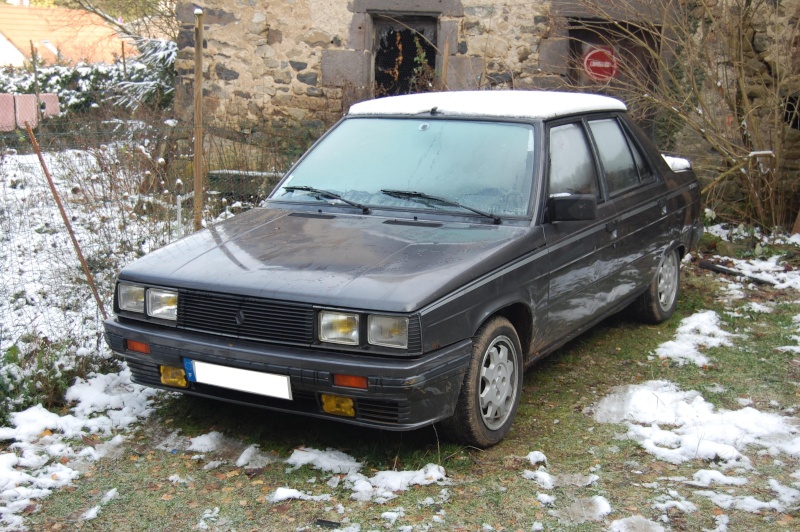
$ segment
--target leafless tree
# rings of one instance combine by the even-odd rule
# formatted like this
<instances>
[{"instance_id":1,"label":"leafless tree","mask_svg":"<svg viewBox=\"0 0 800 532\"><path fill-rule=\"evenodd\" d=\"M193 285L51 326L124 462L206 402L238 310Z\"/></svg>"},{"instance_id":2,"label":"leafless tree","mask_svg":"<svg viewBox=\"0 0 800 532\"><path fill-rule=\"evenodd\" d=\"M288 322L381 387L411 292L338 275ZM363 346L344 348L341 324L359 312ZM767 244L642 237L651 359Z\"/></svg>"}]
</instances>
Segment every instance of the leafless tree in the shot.
<instances>
[{"instance_id":1,"label":"leafless tree","mask_svg":"<svg viewBox=\"0 0 800 532\"><path fill-rule=\"evenodd\" d=\"M570 36L581 43L573 43L573 52L587 41L614 48L620 57L618 75L604 89L623 97L635 112L654 121L663 138L690 155L703 183L707 204L732 220L754 223L768 229L793 226L793 232L800 232L799 182L800 118L797 105L800 92L800 2L760 0L624 0L620 2L581 2L588 17L570 19ZM573 84L586 88L586 80L574 79ZM573 53L573 60L580 60L579 54Z\"/></svg>"},{"instance_id":2,"label":"leafless tree","mask_svg":"<svg viewBox=\"0 0 800 532\"><path fill-rule=\"evenodd\" d=\"M158 39L175 40L178 32L178 24L175 14L176 0L71 0L79 7L96 14L101 17L122 34L128 36L136 36L151 39Z\"/></svg>"}]
</instances>

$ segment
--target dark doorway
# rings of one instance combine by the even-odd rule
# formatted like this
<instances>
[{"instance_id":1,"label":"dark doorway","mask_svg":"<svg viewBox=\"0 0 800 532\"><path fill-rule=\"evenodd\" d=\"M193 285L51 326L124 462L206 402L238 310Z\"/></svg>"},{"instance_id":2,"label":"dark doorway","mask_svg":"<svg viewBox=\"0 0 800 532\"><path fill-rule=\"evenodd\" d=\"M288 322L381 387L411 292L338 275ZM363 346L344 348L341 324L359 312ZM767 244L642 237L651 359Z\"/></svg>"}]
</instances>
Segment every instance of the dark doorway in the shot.
<instances>
[{"instance_id":1,"label":"dark doorway","mask_svg":"<svg viewBox=\"0 0 800 532\"><path fill-rule=\"evenodd\" d=\"M436 48L435 49L437 19L428 17L396 17L375 15L374 19L375 37L375 97L431 91L433 87L435 74Z\"/></svg>"}]
</instances>

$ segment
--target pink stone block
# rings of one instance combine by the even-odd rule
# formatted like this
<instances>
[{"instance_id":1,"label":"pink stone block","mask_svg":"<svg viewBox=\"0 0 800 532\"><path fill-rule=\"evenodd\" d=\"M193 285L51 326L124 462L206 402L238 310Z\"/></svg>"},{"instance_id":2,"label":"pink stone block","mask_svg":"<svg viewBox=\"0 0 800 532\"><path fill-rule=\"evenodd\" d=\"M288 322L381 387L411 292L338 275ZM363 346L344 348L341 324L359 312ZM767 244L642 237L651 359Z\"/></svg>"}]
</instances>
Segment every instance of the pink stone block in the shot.
<instances>
[{"instance_id":1,"label":"pink stone block","mask_svg":"<svg viewBox=\"0 0 800 532\"><path fill-rule=\"evenodd\" d=\"M16 128L14 96L10 94L0 94L0 132L7 132L12 131Z\"/></svg>"},{"instance_id":2,"label":"pink stone block","mask_svg":"<svg viewBox=\"0 0 800 532\"><path fill-rule=\"evenodd\" d=\"M57 94L50 93L40 94L40 100L43 105L43 116L46 117L58 116L60 113L60 105L59 100Z\"/></svg>"},{"instance_id":3,"label":"pink stone block","mask_svg":"<svg viewBox=\"0 0 800 532\"><path fill-rule=\"evenodd\" d=\"M38 127L38 115L36 105L36 95L30 94L22 94L20 95L15 95L16 122L18 127L24 129L27 123L32 128Z\"/></svg>"}]
</instances>

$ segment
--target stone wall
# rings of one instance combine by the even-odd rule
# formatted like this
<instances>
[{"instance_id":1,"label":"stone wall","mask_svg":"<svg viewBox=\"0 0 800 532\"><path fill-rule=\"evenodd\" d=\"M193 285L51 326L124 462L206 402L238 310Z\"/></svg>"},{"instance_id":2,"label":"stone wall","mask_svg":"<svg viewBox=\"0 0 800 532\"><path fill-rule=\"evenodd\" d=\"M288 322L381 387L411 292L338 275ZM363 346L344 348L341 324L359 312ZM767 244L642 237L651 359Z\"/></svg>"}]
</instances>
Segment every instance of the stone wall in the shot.
<instances>
[{"instance_id":1,"label":"stone wall","mask_svg":"<svg viewBox=\"0 0 800 532\"><path fill-rule=\"evenodd\" d=\"M751 63L754 77L749 89L749 95L755 108L760 110L761 117L768 117L770 108L788 106L783 135L779 135L770 129L775 125L768 122L762 125L764 138L780 138L780 168L796 183L800 174L800 118L797 113L800 97L800 0L784 0L778 3L775 11L763 9L757 10L752 27L747 29L745 35L752 44L752 50L748 54L747 61Z\"/></svg>"},{"instance_id":2,"label":"stone wall","mask_svg":"<svg viewBox=\"0 0 800 532\"><path fill-rule=\"evenodd\" d=\"M373 69L373 15L383 13L431 16L438 21L436 66L438 81L446 80L449 89L475 89L490 86L522 88L562 87L566 64L566 45L548 1L502 0L353 0L349 2L324 0L285 0L278 2L247 0L206 0L196 3L179 2L177 14L181 27L178 45L176 109L181 120L191 120L194 59L194 9L200 6L204 12L204 114L214 121L246 129L265 120L286 119L297 121L319 120L330 122L339 117L351 102L371 97Z\"/></svg>"},{"instance_id":3,"label":"stone wall","mask_svg":"<svg viewBox=\"0 0 800 532\"><path fill-rule=\"evenodd\" d=\"M382 15L421 15L436 21L436 81L450 89L505 88L564 88L569 76L567 18L593 18L597 9L587 9L584 0L284 0L277 2L250 0L200 0L196 3L178 2L177 14L181 27L178 44L176 111L180 120L192 121L192 109L195 6L204 8L204 34L203 108L206 121L246 133L262 124L286 121L318 127L337 120L352 102L373 97L375 20ZM797 27L799 0L778 0L779 17L758 18L745 35L754 44L753 69L795 73L783 90L789 98L800 91ZM625 4L609 1L605 10L622 9L620 18L630 17L632 12L649 21L654 16L646 7L661 0L630 0ZM787 167L796 172L800 155L800 130L794 129L787 135ZM757 106L764 104L763 89L753 85L750 95ZM721 6L738 0L707 0ZM630 9L630 1L642 4Z\"/></svg>"}]
</instances>

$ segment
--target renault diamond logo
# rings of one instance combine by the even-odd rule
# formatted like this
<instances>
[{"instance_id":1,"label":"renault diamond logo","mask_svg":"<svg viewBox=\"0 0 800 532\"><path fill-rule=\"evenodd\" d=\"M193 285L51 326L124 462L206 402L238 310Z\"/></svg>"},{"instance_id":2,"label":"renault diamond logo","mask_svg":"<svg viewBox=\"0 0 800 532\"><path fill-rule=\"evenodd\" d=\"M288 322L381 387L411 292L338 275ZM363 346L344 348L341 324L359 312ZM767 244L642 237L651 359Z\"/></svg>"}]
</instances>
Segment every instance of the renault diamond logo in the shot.
<instances>
[{"instance_id":1,"label":"renault diamond logo","mask_svg":"<svg viewBox=\"0 0 800 532\"><path fill-rule=\"evenodd\" d=\"M235 316L235 321L237 325L241 327L245 322L245 315L243 311L239 310Z\"/></svg>"}]
</instances>

